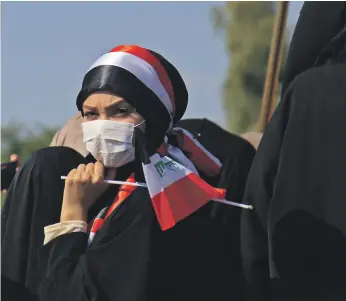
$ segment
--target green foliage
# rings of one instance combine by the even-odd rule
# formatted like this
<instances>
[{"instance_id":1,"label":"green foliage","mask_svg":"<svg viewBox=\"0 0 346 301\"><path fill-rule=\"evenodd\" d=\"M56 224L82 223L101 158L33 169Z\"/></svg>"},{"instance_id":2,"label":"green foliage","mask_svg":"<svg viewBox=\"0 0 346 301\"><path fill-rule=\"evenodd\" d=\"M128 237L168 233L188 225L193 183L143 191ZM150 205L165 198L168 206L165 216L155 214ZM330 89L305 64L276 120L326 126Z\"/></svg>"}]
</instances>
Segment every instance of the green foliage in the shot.
<instances>
[{"instance_id":1,"label":"green foliage","mask_svg":"<svg viewBox=\"0 0 346 301\"><path fill-rule=\"evenodd\" d=\"M224 83L223 96L224 107L228 123L228 129L235 133L240 133L254 129L258 122L269 54L275 16L275 2L245 2L226 2L223 6L215 7L212 11L212 18L215 31L225 42L226 48L230 59L228 68L227 77Z\"/></svg>"},{"instance_id":2,"label":"green foliage","mask_svg":"<svg viewBox=\"0 0 346 301\"><path fill-rule=\"evenodd\" d=\"M9 156L13 153L19 154L21 162L23 162L29 157L31 153L39 149L44 147L49 146L52 139L57 130L58 129L44 126L39 126L39 129L35 131L29 130L25 125L18 123L10 123L6 125L1 127L1 162L5 162L9 161Z\"/></svg>"}]
</instances>

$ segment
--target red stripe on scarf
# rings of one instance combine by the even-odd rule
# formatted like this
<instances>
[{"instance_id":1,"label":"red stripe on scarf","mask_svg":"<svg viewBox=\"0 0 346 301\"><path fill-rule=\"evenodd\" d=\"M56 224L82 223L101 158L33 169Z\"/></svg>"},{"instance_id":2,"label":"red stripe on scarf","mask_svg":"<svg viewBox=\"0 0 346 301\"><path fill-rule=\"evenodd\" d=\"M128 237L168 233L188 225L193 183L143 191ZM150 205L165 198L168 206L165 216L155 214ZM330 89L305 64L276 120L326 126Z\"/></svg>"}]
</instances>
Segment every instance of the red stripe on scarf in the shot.
<instances>
[{"instance_id":1,"label":"red stripe on scarf","mask_svg":"<svg viewBox=\"0 0 346 301\"><path fill-rule=\"evenodd\" d=\"M121 204L124 200L130 196L132 192L136 189L136 186L132 186L124 184L124 185L121 186L117 195L114 201L110 207L109 208L105 217L105 219ZM125 181L128 182L135 183L134 173Z\"/></svg>"},{"instance_id":2,"label":"red stripe on scarf","mask_svg":"<svg viewBox=\"0 0 346 301\"><path fill-rule=\"evenodd\" d=\"M142 59L151 65L154 69L157 74L160 81L161 82L170 98L174 112L175 110L175 100L173 87L170 79L165 69L159 60L146 49L135 45L120 45L109 52L125 52L136 56Z\"/></svg>"},{"instance_id":3,"label":"red stripe on scarf","mask_svg":"<svg viewBox=\"0 0 346 301\"><path fill-rule=\"evenodd\" d=\"M90 232L95 233L97 233L102 227L104 223L104 219L100 218L96 218L93 223L91 228Z\"/></svg>"},{"instance_id":4,"label":"red stripe on scarf","mask_svg":"<svg viewBox=\"0 0 346 301\"><path fill-rule=\"evenodd\" d=\"M136 186L122 185L119 190L119 191L110 207L109 207L105 216L103 217L97 217L93 220L89 236L89 243L91 243L93 239L96 234L102 227L105 221L112 212L136 189ZM127 180L126 182L130 182L134 183L135 182L134 175L133 173ZM101 214L102 210L101 212L98 214Z\"/></svg>"}]
</instances>

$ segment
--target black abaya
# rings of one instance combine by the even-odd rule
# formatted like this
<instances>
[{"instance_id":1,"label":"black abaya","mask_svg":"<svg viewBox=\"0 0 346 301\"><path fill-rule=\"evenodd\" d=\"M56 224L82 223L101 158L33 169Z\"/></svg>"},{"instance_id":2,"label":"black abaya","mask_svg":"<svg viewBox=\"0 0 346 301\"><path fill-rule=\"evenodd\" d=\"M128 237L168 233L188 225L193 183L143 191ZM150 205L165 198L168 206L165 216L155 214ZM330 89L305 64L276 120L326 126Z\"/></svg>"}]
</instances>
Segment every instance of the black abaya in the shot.
<instances>
[{"instance_id":1,"label":"black abaya","mask_svg":"<svg viewBox=\"0 0 346 301\"><path fill-rule=\"evenodd\" d=\"M1 227L2 235L2 264L1 268L2 274L2 294L3 300L13 300L28 299L27 294L35 292L39 281L38 270L37 250L42 246L44 234L43 227L59 221L64 182L59 179L61 175L66 174L71 170L71 166L76 166L83 162L83 157L71 149L67 148L56 148L60 150L61 156L56 156L56 151L49 149L43 149L33 154L31 158L20 168L16 175L8 192L2 211L2 223ZM47 161L50 162L48 170L45 165Z\"/></svg>"},{"instance_id":2,"label":"black abaya","mask_svg":"<svg viewBox=\"0 0 346 301\"><path fill-rule=\"evenodd\" d=\"M253 204L256 212L243 211L242 226L242 253L247 280L252 290L252 300L346 300L344 285L346 280L346 231L344 198L346 193L346 187L344 183L346 179L346 147L344 131L346 127L346 63L345 54L340 46L346 44L345 40L335 48L326 48L319 56L330 57L326 60L322 60L320 65L311 66L297 76L290 85L267 127L250 171L245 196L246 202ZM342 31L338 38L344 38ZM325 6L326 14L329 8Z\"/></svg>"},{"instance_id":3,"label":"black abaya","mask_svg":"<svg viewBox=\"0 0 346 301\"><path fill-rule=\"evenodd\" d=\"M61 175L66 175L80 164L86 164L88 160L72 149L65 147L51 147L42 149L34 153L17 172L15 178L10 187L2 211L1 231L2 247L1 254L2 264L1 268L2 284L2 296L5 301L29 300L29 298L36 300L35 296L40 279L38 256L38 251L42 246L44 239L43 227L59 222L64 185L64 181L60 179ZM114 185L90 211L90 219L98 213L109 199L109 194L114 194L118 186ZM122 173L127 177L127 172L121 172L118 177L122 177Z\"/></svg>"}]
</instances>

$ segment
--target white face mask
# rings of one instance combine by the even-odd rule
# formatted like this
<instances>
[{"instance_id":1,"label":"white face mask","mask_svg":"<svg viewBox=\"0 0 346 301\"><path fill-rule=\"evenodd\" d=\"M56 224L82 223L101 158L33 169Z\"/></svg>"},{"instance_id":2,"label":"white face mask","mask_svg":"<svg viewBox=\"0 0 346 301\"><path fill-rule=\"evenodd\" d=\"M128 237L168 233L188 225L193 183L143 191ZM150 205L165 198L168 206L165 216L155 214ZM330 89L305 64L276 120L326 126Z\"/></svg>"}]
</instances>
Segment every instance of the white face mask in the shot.
<instances>
[{"instance_id":1,"label":"white face mask","mask_svg":"<svg viewBox=\"0 0 346 301\"><path fill-rule=\"evenodd\" d=\"M82 123L83 140L86 145L86 149L91 153L96 160L102 161L105 166L116 168L124 165L135 160L135 149L133 145L134 129L136 126L133 124L107 120L95 120Z\"/></svg>"}]
</instances>

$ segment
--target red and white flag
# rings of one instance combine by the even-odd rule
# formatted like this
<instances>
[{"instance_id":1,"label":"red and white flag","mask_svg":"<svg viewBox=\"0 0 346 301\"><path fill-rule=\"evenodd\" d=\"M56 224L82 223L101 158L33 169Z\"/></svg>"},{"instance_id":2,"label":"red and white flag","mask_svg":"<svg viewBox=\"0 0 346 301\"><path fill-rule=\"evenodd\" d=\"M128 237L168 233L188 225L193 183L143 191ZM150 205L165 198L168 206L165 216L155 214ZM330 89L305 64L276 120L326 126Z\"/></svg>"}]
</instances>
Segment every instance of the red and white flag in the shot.
<instances>
[{"instance_id":1,"label":"red and white flag","mask_svg":"<svg viewBox=\"0 0 346 301\"><path fill-rule=\"evenodd\" d=\"M162 157L155 152L149 159L144 161L143 166L144 174L155 212L162 230L166 230L172 227L178 222L185 218L213 199L225 199L226 189L215 188L211 186L202 179L196 174L182 165L166 156Z\"/></svg>"}]
</instances>

